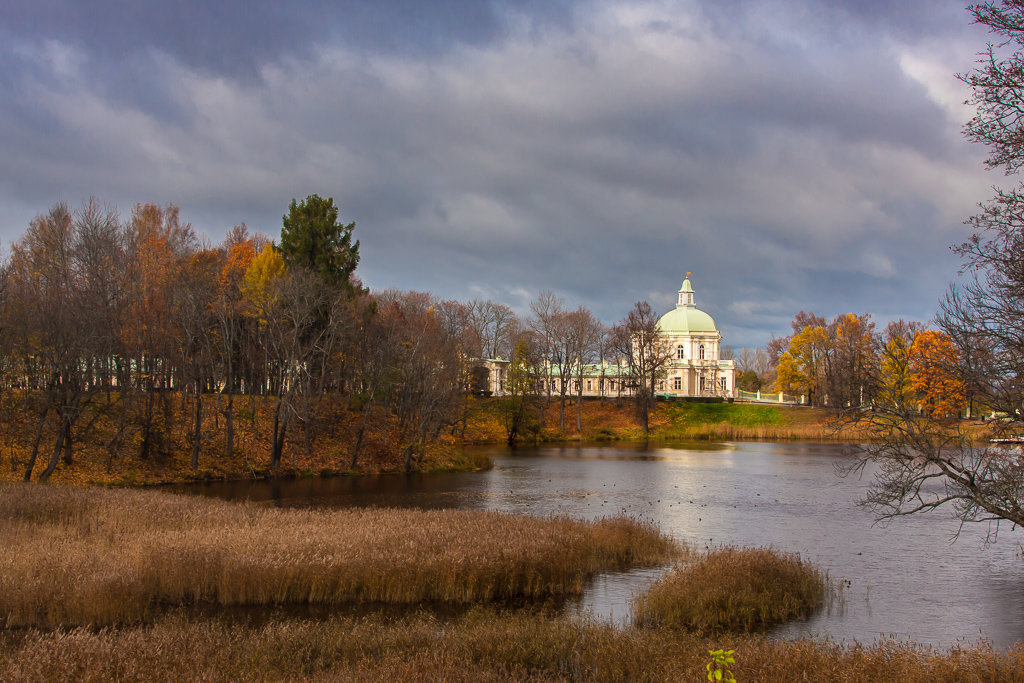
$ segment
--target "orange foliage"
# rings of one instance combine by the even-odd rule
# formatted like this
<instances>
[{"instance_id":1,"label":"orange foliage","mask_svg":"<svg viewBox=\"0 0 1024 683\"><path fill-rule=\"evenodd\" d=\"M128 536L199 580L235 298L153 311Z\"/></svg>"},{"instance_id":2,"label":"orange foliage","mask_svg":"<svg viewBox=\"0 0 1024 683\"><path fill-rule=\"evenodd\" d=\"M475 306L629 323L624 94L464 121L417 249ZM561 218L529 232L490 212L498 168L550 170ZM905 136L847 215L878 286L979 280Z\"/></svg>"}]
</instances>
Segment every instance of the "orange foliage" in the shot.
<instances>
[{"instance_id":1,"label":"orange foliage","mask_svg":"<svg viewBox=\"0 0 1024 683\"><path fill-rule=\"evenodd\" d=\"M966 384L958 368L960 359L959 352L948 335L937 331L923 331L916 335L910 349L911 388L918 394L926 411L933 415L945 415L959 412L966 404Z\"/></svg>"}]
</instances>

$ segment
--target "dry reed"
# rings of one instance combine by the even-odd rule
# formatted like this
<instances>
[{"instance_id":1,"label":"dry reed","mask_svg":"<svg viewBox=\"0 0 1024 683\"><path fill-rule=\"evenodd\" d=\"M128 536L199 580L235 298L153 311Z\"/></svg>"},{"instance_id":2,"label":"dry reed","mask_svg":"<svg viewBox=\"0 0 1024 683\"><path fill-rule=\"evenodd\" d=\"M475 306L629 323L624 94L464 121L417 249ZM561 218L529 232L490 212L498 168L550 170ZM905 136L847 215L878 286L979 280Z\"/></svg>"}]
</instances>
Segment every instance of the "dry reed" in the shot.
<instances>
[{"instance_id":1,"label":"dry reed","mask_svg":"<svg viewBox=\"0 0 1024 683\"><path fill-rule=\"evenodd\" d=\"M672 629L619 629L605 623L579 622L557 617L476 609L448 622L421 613L398 621L378 616L352 617L334 616L320 622L280 617L259 626L216 619L191 620L177 614L161 617L154 624L98 630L12 631L0 635L0 681L222 681L253 680L387 681L396 680L455 681L583 680L592 681L704 681L708 649L728 648L736 650L735 676L743 682L805 680L844 681L1024 681L1024 645L1019 644L1004 653L982 645L940 651L889 641L846 647L823 641L777 641L758 636L707 637Z\"/></svg>"},{"instance_id":2,"label":"dry reed","mask_svg":"<svg viewBox=\"0 0 1024 683\"><path fill-rule=\"evenodd\" d=\"M579 594L587 578L599 571L662 563L677 555L680 548L649 524L623 518L587 522L561 518L540 519L489 512L449 510L429 511L388 509L287 510L137 490L76 489L30 485L2 485L0 495L0 622L12 626L106 625L140 620L169 605L204 603L227 605L333 604L356 602L416 603L434 601L459 604L517 598L538 598Z\"/></svg>"},{"instance_id":3,"label":"dry reed","mask_svg":"<svg viewBox=\"0 0 1024 683\"><path fill-rule=\"evenodd\" d=\"M726 548L711 550L693 563L681 566L667 574L634 601L634 620L637 625L678 627L703 632L735 631L752 631L791 619L806 617L824 600L826 581L822 573L797 555L781 553L769 548Z\"/></svg>"}]
</instances>

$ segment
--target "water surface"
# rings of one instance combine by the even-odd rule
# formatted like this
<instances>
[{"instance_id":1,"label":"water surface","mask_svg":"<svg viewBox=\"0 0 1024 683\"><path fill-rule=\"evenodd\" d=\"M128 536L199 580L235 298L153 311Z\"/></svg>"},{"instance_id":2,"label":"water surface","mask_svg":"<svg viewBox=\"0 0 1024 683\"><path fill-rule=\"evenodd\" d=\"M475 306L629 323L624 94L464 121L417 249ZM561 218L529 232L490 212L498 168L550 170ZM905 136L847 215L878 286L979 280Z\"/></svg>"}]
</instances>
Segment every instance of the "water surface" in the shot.
<instances>
[{"instance_id":1,"label":"water surface","mask_svg":"<svg viewBox=\"0 0 1024 683\"><path fill-rule=\"evenodd\" d=\"M835 467L851 461L846 447L832 444L740 443L672 445L572 445L522 449L482 448L494 457L495 467L488 472L203 484L177 488L230 499L249 499L285 506L376 506L487 509L534 515L566 514L586 519L619 513L656 521L665 532L700 549L722 545L768 545L809 558L844 584L841 595L807 621L790 623L773 632L779 636L828 635L839 641L871 642L880 637L893 637L941 647L984 639L1001 648L1024 636L1024 533L1002 525L997 543L985 544L988 525L965 527L953 543L959 525L945 510L901 518L885 526L876 525L871 515L857 505L870 478L839 478ZM657 568L599 576L576 608L617 620L628 619L630 598L660 574Z\"/></svg>"}]
</instances>

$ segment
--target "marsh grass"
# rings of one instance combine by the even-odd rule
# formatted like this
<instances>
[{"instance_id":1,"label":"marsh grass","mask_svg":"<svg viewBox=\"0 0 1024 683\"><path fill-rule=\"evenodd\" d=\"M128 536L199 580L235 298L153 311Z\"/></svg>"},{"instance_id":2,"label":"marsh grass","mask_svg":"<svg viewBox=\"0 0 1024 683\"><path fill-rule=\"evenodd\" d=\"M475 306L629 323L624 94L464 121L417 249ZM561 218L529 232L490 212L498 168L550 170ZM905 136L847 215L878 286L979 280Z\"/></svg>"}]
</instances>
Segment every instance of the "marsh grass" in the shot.
<instances>
[{"instance_id":1,"label":"marsh grass","mask_svg":"<svg viewBox=\"0 0 1024 683\"><path fill-rule=\"evenodd\" d=\"M619 517L588 522L559 518L542 519L479 511L371 509L321 510L280 509L137 490L77 489L31 485L2 485L0 497L0 625L47 627L114 624L140 621L170 606L185 604L258 605L437 602L459 604L522 598L535 599L580 594L586 580L598 571L659 564L679 555L681 549L649 524Z\"/></svg>"},{"instance_id":2,"label":"marsh grass","mask_svg":"<svg viewBox=\"0 0 1024 683\"><path fill-rule=\"evenodd\" d=\"M743 682L812 680L831 681L1024 681L1024 644L1000 652L982 644L939 651L891 641L845 647L826 641L777 641L758 636L708 637L674 629L619 629L608 624L546 615L500 612L479 607L455 619L443 621L422 613L399 621L381 617L331 617L322 621L280 618L256 626L215 619L194 620L175 614L161 616L153 624L99 629L19 630L0 634L0 681L232 681L243 680L392 681L396 680L459 681L585 680L590 681L704 681L707 650L725 647L736 650L735 676Z\"/></svg>"},{"instance_id":3,"label":"marsh grass","mask_svg":"<svg viewBox=\"0 0 1024 683\"><path fill-rule=\"evenodd\" d=\"M712 633L724 631L754 631L795 618L805 618L825 600L826 579L822 573L797 555L778 552L769 548L735 548L727 547L710 551L695 561L672 570L634 601L634 622L640 626L665 626Z\"/></svg>"}]
</instances>

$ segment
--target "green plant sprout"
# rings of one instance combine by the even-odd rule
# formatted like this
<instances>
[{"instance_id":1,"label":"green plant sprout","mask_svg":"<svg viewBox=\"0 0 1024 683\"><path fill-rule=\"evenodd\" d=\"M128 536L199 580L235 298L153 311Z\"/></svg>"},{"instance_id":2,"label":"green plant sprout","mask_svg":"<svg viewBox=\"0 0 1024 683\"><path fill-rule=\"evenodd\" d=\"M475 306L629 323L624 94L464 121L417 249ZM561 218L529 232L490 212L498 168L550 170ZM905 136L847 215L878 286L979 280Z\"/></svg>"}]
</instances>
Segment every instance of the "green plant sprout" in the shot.
<instances>
[{"instance_id":1,"label":"green plant sprout","mask_svg":"<svg viewBox=\"0 0 1024 683\"><path fill-rule=\"evenodd\" d=\"M709 654L711 658L706 667L708 672L707 677L708 681L717 682L736 683L736 679L730 669L730 665L735 663L734 654L735 650L728 650L720 649L718 650L709 650Z\"/></svg>"}]
</instances>

